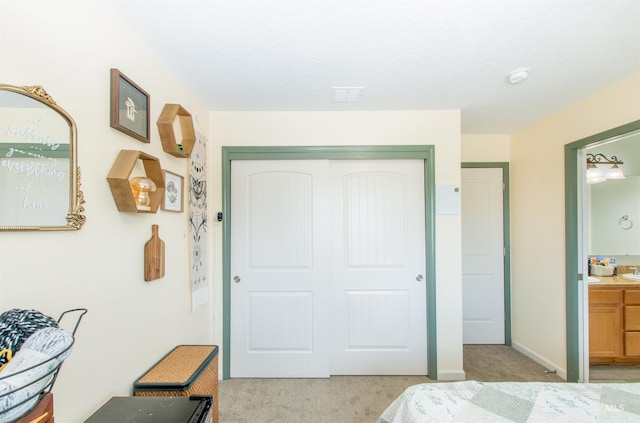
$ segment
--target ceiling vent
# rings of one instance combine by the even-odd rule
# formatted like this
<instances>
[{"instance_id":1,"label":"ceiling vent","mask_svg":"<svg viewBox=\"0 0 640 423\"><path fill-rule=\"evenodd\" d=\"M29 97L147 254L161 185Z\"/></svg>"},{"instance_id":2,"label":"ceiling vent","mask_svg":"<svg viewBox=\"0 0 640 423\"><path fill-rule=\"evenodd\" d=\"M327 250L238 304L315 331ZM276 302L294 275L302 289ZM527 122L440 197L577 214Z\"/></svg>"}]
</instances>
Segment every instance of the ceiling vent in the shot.
<instances>
[{"instance_id":1,"label":"ceiling vent","mask_svg":"<svg viewBox=\"0 0 640 423\"><path fill-rule=\"evenodd\" d=\"M332 87L332 91L331 100L334 103L356 103L360 101L364 87Z\"/></svg>"}]
</instances>

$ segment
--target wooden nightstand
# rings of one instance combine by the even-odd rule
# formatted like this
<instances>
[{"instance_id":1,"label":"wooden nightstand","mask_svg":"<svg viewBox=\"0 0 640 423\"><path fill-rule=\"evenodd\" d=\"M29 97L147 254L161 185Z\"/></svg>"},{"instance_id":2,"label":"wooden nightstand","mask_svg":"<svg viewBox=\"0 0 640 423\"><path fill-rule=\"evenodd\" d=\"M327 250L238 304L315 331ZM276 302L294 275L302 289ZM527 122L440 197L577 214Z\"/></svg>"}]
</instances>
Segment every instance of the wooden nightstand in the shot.
<instances>
[{"instance_id":1,"label":"wooden nightstand","mask_svg":"<svg viewBox=\"0 0 640 423\"><path fill-rule=\"evenodd\" d=\"M48 393L42 398L34 410L29 413L20 419L15 422L17 423L54 423L53 398L53 393Z\"/></svg>"}]
</instances>

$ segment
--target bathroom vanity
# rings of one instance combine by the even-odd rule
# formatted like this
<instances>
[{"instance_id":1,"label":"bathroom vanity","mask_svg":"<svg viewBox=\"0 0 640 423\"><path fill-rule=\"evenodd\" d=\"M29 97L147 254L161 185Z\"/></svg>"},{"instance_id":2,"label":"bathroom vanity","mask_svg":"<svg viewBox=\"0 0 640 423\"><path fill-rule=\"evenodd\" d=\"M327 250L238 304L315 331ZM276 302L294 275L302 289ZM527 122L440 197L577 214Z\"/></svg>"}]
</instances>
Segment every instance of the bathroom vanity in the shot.
<instances>
[{"instance_id":1,"label":"bathroom vanity","mask_svg":"<svg viewBox=\"0 0 640 423\"><path fill-rule=\"evenodd\" d=\"M621 276L597 276L598 282L589 282L589 364L640 364L640 282L631 281Z\"/></svg>"}]
</instances>

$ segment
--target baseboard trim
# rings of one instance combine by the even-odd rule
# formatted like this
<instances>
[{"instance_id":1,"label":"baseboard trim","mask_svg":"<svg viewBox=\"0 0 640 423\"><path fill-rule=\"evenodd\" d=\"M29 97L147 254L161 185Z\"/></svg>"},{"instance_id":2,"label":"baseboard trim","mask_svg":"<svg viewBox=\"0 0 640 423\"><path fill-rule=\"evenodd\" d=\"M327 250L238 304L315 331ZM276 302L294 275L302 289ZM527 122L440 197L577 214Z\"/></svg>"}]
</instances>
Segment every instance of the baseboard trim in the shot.
<instances>
[{"instance_id":1,"label":"baseboard trim","mask_svg":"<svg viewBox=\"0 0 640 423\"><path fill-rule=\"evenodd\" d=\"M438 372L438 380L441 381L461 381L466 379L466 375L464 371L458 371L454 372Z\"/></svg>"},{"instance_id":2,"label":"baseboard trim","mask_svg":"<svg viewBox=\"0 0 640 423\"><path fill-rule=\"evenodd\" d=\"M561 377L562 379L566 380L567 378L566 370L561 369L559 366L547 360L515 341L512 341L512 348L526 356L544 367L551 371L556 371L557 376Z\"/></svg>"}]
</instances>

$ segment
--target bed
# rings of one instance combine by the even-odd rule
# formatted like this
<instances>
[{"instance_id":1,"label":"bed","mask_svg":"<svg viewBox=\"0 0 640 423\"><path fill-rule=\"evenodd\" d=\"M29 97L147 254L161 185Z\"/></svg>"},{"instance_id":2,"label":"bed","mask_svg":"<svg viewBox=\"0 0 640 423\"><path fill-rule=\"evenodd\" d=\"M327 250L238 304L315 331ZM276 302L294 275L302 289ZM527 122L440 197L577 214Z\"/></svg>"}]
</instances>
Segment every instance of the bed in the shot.
<instances>
[{"instance_id":1,"label":"bed","mask_svg":"<svg viewBox=\"0 0 640 423\"><path fill-rule=\"evenodd\" d=\"M462 382L430 383L410 386L379 416L378 423L469 422L475 423L486 422L494 423L571 422L609 422L613 423L640 422L640 383L604 383L598 384L527 382L488 382L464 381Z\"/></svg>"}]
</instances>

